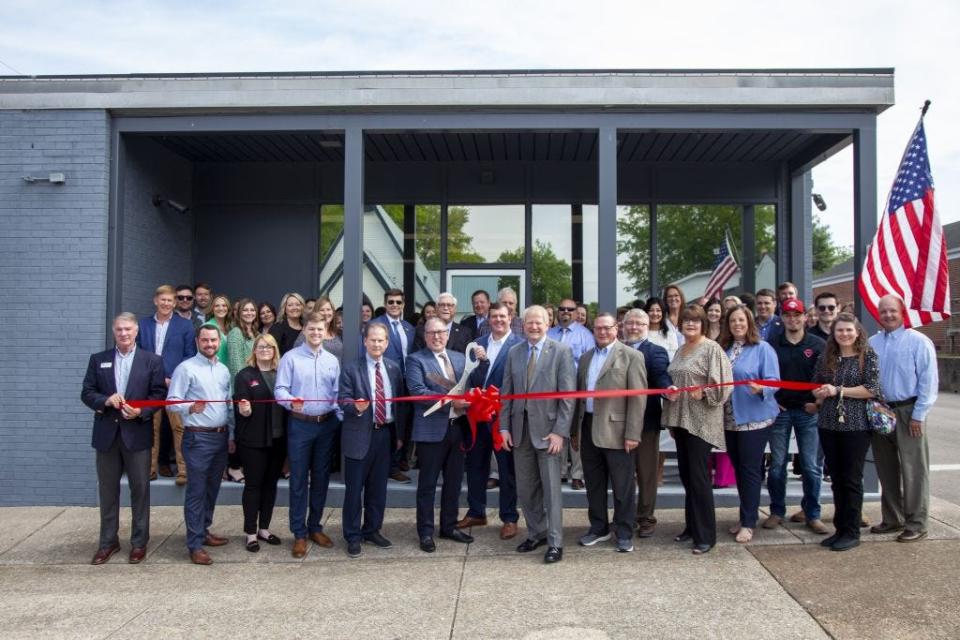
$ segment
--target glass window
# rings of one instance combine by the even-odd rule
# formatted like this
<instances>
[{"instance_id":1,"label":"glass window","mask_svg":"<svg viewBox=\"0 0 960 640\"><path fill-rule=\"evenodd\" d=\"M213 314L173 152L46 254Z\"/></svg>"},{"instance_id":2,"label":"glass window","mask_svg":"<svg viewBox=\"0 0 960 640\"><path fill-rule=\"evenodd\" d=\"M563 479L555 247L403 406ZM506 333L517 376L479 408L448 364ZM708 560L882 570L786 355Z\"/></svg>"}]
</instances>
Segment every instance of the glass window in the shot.
<instances>
[{"instance_id":1,"label":"glass window","mask_svg":"<svg viewBox=\"0 0 960 640\"><path fill-rule=\"evenodd\" d=\"M557 303L561 300L572 296L572 206L568 205L532 205L532 236L533 240L532 271L531 277L532 289L530 300L535 304Z\"/></svg>"},{"instance_id":2,"label":"glass window","mask_svg":"<svg viewBox=\"0 0 960 640\"><path fill-rule=\"evenodd\" d=\"M523 264L525 260L525 207L521 203L512 205L452 205L448 207L447 232L447 264L478 263L510 263Z\"/></svg>"},{"instance_id":3,"label":"glass window","mask_svg":"<svg viewBox=\"0 0 960 640\"><path fill-rule=\"evenodd\" d=\"M776 276L776 207L772 203L754 206L755 224L755 255L756 259L755 272L755 280L756 290L767 288L776 290L777 281Z\"/></svg>"},{"instance_id":4,"label":"glass window","mask_svg":"<svg viewBox=\"0 0 960 640\"><path fill-rule=\"evenodd\" d=\"M650 209L648 205L619 205L617 211L617 306L625 306L637 299L644 300L650 296L651 267L650 254Z\"/></svg>"},{"instance_id":5,"label":"glass window","mask_svg":"<svg viewBox=\"0 0 960 640\"><path fill-rule=\"evenodd\" d=\"M583 204L582 209L583 275L582 286L583 300L578 301L589 306L592 314L596 312L598 301L598 206L591 204Z\"/></svg>"}]
</instances>

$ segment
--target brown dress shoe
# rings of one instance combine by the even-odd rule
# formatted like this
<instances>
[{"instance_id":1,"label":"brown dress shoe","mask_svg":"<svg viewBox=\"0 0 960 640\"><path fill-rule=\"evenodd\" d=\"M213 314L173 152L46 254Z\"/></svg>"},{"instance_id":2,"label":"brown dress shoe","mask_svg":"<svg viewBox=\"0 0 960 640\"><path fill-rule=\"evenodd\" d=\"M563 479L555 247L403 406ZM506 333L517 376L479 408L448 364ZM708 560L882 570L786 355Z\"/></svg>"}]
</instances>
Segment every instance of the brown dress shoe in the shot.
<instances>
[{"instance_id":1,"label":"brown dress shoe","mask_svg":"<svg viewBox=\"0 0 960 640\"><path fill-rule=\"evenodd\" d=\"M203 548L190 552L190 558L193 563L199 565L212 565L213 561L209 554Z\"/></svg>"},{"instance_id":2,"label":"brown dress shoe","mask_svg":"<svg viewBox=\"0 0 960 640\"><path fill-rule=\"evenodd\" d=\"M203 541L203 545L207 546L216 547L226 545L229 541L227 538L208 533Z\"/></svg>"},{"instance_id":3,"label":"brown dress shoe","mask_svg":"<svg viewBox=\"0 0 960 640\"><path fill-rule=\"evenodd\" d=\"M575 490L582 490L585 488L584 481L579 479L573 479L571 482L571 488Z\"/></svg>"},{"instance_id":4,"label":"brown dress shoe","mask_svg":"<svg viewBox=\"0 0 960 640\"><path fill-rule=\"evenodd\" d=\"M778 515L772 514L763 521L762 527L765 529L774 529L780 526L783 522L783 518Z\"/></svg>"},{"instance_id":5,"label":"brown dress shoe","mask_svg":"<svg viewBox=\"0 0 960 640\"><path fill-rule=\"evenodd\" d=\"M647 538L653 536L656 526L656 520L646 519L639 523L638 522L637 535L640 538Z\"/></svg>"},{"instance_id":6,"label":"brown dress shoe","mask_svg":"<svg viewBox=\"0 0 960 640\"><path fill-rule=\"evenodd\" d=\"M131 550L129 556L129 564L139 564L145 559L146 555L146 547L136 547Z\"/></svg>"},{"instance_id":7,"label":"brown dress shoe","mask_svg":"<svg viewBox=\"0 0 960 640\"><path fill-rule=\"evenodd\" d=\"M457 522L455 526L456 529L462 529L477 526L486 526L488 523L486 517L478 518L467 515Z\"/></svg>"},{"instance_id":8,"label":"brown dress shoe","mask_svg":"<svg viewBox=\"0 0 960 640\"><path fill-rule=\"evenodd\" d=\"M790 516L790 522L797 523L802 523L806 522L806 514L802 510L797 512Z\"/></svg>"},{"instance_id":9,"label":"brown dress shoe","mask_svg":"<svg viewBox=\"0 0 960 640\"><path fill-rule=\"evenodd\" d=\"M158 476L156 471L152 471L150 475L149 480L152 481L157 480Z\"/></svg>"},{"instance_id":10,"label":"brown dress shoe","mask_svg":"<svg viewBox=\"0 0 960 640\"><path fill-rule=\"evenodd\" d=\"M405 472L409 471L410 470L410 466L408 462L405 460L403 460L398 463L398 467L400 471Z\"/></svg>"},{"instance_id":11,"label":"brown dress shoe","mask_svg":"<svg viewBox=\"0 0 960 640\"><path fill-rule=\"evenodd\" d=\"M165 477L173 477L173 473L169 465L160 465L158 468L159 475Z\"/></svg>"},{"instance_id":12,"label":"brown dress shoe","mask_svg":"<svg viewBox=\"0 0 960 640\"><path fill-rule=\"evenodd\" d=\"M500 485L498 479L494 478L488 478L487 482L486 487L489 490L496 488Z\"/></svg>"},{"instance_id":13,"label":"brown dress shoe","mask_svg":"<svg viewBox=\"0 0 960 640\"><path fill-rule=\"evenodd\" d=\"M91 562L92 565L101 565L107 562L109 558L120 550L119 544L113 544L113 545L98 550L94 556Z\"/></svg>"},{"instance_id":14,"label":"brown dress shoe","mask_svg":"<svg viewBox=\"0 0 960 640\"><path fill-rule=\"evenodd\" d=\"M825 524L819 519L814 519L806 522L806 526L812 531L820 535L824 535L830 532L829 531Z\"/></svg>"},{"instance_id":15,"label":"brown dress shoe","mask_svg":"<svg viewBox=\"0 0 960 640\"><path fill-rule=\"evenodd\" d=\"M508 540L513 538L517 535L518 529L517 524L512 522L508 522L503 524L500 530L499 536L501 540Z\"/></svg>"},{"instance_id":16,"label":"brown dress shoe","mask_svg":"<svg viewBox=\"0 0 960 640\"><path fill-rule=\"evenodd\" d=\"M314 532L309 534L309 538L316 544L322 547L329 548L333 547L334 545L333 541L323 532Z\"/></svg>"},{"instance_id":17,"label":"brown dress shoe","mask_svg":"<svg viewBox=\"0 0 960 640\"><path fill-rule=\"evenodd\" d=\"M176 486L185 486L187 483L187 479L185 475L177 475L175 481Z\"/></svg>"},{"instance_id":18,"label":"brown dress shoe","mask_svg":"<svg viewBox=\"0 0 960 640\"><path fill-rule=\"evenodd\" d=\"M401 471L399 470L390 473L389 478L394 481L399 483L406 484L411 482L411 478Z\"/></svg>"},{"instance_id":19,"label":"brown dress shoe","mask_svg":"<svg viewBox=\"0 0 960 640\"><path fill-rule=\"evenodd\" d=\"M292 552L292 556L295 558L302 558L306 555L307 549L307 540L304 538L299 538L294 541Z\"/></svg>"}]
</instances>

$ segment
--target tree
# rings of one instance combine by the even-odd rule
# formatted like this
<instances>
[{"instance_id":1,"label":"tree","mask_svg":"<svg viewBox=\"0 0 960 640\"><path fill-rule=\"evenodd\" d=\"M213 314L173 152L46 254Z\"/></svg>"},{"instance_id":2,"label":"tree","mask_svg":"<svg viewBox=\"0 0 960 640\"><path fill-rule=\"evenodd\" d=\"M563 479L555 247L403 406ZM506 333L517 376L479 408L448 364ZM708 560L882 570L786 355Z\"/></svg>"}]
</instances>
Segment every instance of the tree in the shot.
<instances>
[{"instance_id":1,"label":"tree","mask_svg":"<svg viewBox=\"0 0 960 640\"><path fill-rule=\"evenodd\" d=\"M843 262L852 258L853 253L848 247L841 247L834 244L830 227L821 221L819 215L814 215L813 220L812 240L813 258L813 271L814 275L820 274Z\"/></svg>"},{"instance_id":2,"label":"tree","mask_svg":"<svg viewBox=\"0 0 960 640\"><path fill-rule=\"evenodd\" d=\"M572 269L571 265L556 255L551 244L537 239L534 243L532 259L532 298L536 303L555 302L572 295ZM521 263L525 262L524 247L515 250L502 252L498 258L498 262L505 263Z\"/></svg>"}]
</instances>

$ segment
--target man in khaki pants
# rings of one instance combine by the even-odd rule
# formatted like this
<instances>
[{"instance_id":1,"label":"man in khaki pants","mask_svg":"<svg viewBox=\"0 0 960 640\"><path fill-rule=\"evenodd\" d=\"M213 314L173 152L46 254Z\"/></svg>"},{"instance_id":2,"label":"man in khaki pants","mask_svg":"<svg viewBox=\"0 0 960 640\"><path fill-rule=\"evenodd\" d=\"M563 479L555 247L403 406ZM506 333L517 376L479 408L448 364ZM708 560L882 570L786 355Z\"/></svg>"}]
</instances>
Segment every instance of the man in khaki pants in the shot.
<instances>
[{"instance_id":1,"label":"man in khaki pants","mask_svg":"<svg viewBox=\"0 0 960 640\"><path fill-rule=\"evenodd\" d=\"M138 347L161 356L164 366L165 381L168 387L174 370L180 363L196 354L196 345L192 323L174 312L176 290L170 285L162 285L156 289L153 301L156 309L155 315L139 319ZM172 475L168 462L168 451L163 460L158 460L161 452L160 439L164 416L168 419L173 436L177 468L176 484L182 486L186 484L186 466L182 453L183 426L181 416L169 410L165 412L157 411L153 418L153 442L150 480L156 479L158 472L166 477Z\"/></svg>"}]
</instances>

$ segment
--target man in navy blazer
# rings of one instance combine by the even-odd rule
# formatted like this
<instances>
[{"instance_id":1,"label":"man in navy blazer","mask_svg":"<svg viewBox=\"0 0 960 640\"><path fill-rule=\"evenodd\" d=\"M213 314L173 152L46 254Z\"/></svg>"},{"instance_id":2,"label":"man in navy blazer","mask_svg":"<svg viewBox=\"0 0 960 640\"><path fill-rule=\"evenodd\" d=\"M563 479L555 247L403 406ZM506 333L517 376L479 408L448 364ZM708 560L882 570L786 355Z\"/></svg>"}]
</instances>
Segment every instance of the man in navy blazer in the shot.
<instances>
[{"instance_id":1,"label":"man in navy blazer","mask_svg":"<svg viewBox=\"0 0 960 640\"><path fill-rule=\"evenodd\" d=\"M342 518L343 535L347 543L347 552L350 557L358 557L361 552L361 542L366 541L380 548L389 548L393 544L380 533L386 504L386 488L392 455L398 444L396 424L404 418L407 408L405 404L387 402L391 398L406 395L404 382L398 365L385 356L389 338L389 329L381 323L367 323L364 333L364 357L345 364L341 370L339 381L339 395L342 400L358 400L358 402L342 402L343 414L341 441L344 458L344 474L345 490ZM364 515L361 527L361 510Z\"/></svg>"},{"instance_id":2,"label":"man in navy blazer","mask_svg":"<svg viewBox=\"0 0 960 640\"><path fill-rule=\"evenodd\" d=\"M140 319L136 346L162 357L166 384L168 387L174 371L181 362L196 355L195 330L192 323L174 312L175 304L175 289L169 285L162 285L156 289L153 301L156 308L155 315ZM153 420L153 438L151 472L151 480L156 478L159 469L160 474L168 477L172 475L169 468L169 440L165 440L161 448L161 428L164 422L173 435L177 470L176 484L183 487L186 483L186 466L182 453L183 425L179 415L169 411L156 411Z\"/></svg>"},{"instance_id":3,"label":"man in navy blazer","mask_svg":"<svg viewBox=\"0 0 960 640\"><path fill-rule=\"evenodd\" d=\"M141 400L160 400L166 397L163 367L159 356L135 347L138 330L136 317L130 313L122 313L112 322L116 348L91 355L82 386L81 401L95 412L92 440L96 455L100 510L100 537L98 550L91 563L95 565L103 564L120 549L118 537L121 475L127 473L130 490L132 513L132 527L130 563L137 564L145 558L149 532L149 482L153 408L136 409L125 403L126 398Z\"/></svg>"},{"instance_id":4,"label":"man in navy blazer","mask_svg":"<svg viewBox=\"0 0 960 640\"><path fill-rule=\"evenodd\" d=\"M415 350L416 330L412 324L402 318L405 307L405 299L403 291L396 289L388 289L384 295L384 306L387 312L371 321L382 323L389 328L389 342L383 356L398 364L403 375L406 357ZM410 478L403 472L409 470L407 460L410 452L409 439L410 428L408 411L404 419L397 423L398 438L403 442L401 446L392 453L392 462L389 477L397 482L410 483Z\"/></svg>"},{"instance_id":5,"label":"man in navy blazer","mask_svg":"<svg viewBox=\"0 0 960 640\"><path fill-rule=\"evenodd\" d=\"M441 320L447 330L447 342L445 348L463 354L474 336L471 331L453 320L457 310L457 300L450 292L443 292L438 295L436 303L437 318ZM425 327L421 325L417 328L415 348L421 349L427 346L429 342L425 335Z\"/></svg>"},{"instance_id":6,"label":"man in navy blazer","mask_svg":"<svg viewBox=\"0 0 960 640\"><path fill-rule=\"evenodd\" d=\"M660 396L648 396L644 417L643 437L639 445L634 451L638 487L637 510L638 537L649 537L653 535L657 521L654 513L656 504L659 457L659 437L662 409ZM668 372L669 358L667 351L662 347L651 342L647 338L649 327L649 316L641 309L631 309L623 317L624 343L634 347L643 354L646 368L648 388L665 389L673 384Z\"/></svg>"},{"instance_id":7,"label":"man in navy blazer","mask_svg":"<svg viewBox=\"0 0 960 640\"><path fill-rule=\"evenodd\" d=\"M447 404L427 417L423 413L432 406L432 402L414 403L412 437L416 444L420 470L417 491L417 528L421 550L431 554L436 548L433 538L434 526L434 504L438 478L443 475L440 515L440 537L463 543L473 542L472 537L455 528L464 469L464 455L460 448L463 440L462 432L466 421L464 414L467 404L460 399ZM427 347L411 354L406 361L406 382L410 396L445 394L448 390L430 378L433 374L457 382L465 368L465 355L447 349L448 330L446 323L438 318L430 318L423 327Z\"/></svg>"},{"instance_id":8,"label":"man in navy blazer","mask_svg":"<svg viewBox=\"0 0 960 640\"><path fill-rule=\"evenodd\" d=\"M524 342L524 338L511 332L509 308L500 303L495 303L489 306L487 318L491 333L479 337L477 355L480 365L471 374L469 388L492 386L501 387L508 353L512 346ZM471 443L466 455L466 468L469 510L457 524L458 529L487 525L486 511L487 499L487 482L490 471L493 446L490 423L482 423L477 426L476 442ZM499 514L502 524L500 538L506 540L516 536L518 519L516 487L512 452L502 449L496 453L499 475Z\"/></svg>"}]
</instances>

